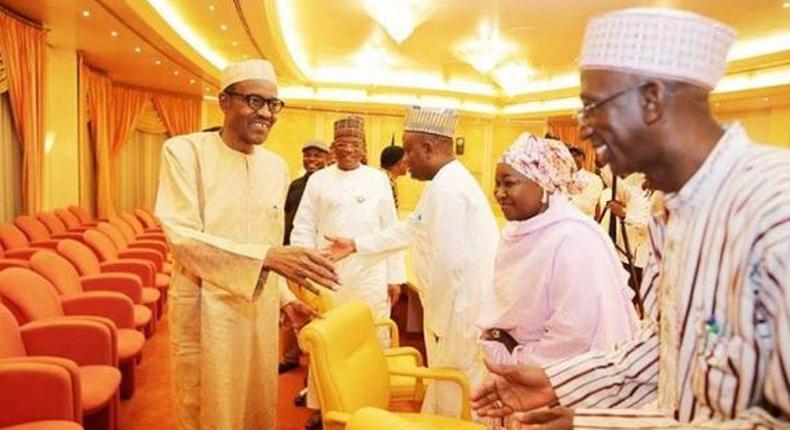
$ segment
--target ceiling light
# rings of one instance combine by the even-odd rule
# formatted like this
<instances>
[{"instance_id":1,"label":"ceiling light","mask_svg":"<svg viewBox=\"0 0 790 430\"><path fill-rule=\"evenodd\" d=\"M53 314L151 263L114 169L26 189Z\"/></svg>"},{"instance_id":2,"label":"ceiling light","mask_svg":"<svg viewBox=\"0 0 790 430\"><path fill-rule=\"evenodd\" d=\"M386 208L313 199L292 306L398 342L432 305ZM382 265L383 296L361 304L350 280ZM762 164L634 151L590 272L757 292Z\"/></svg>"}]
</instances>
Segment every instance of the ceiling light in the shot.
<instances>
[{"instance_id":1,"label":"ceiling light","mask_svg":"<svg viewBox=\"0 0 790 430\"><path fill-rule=\"evenodd\" d=\"M110 33L112 37L116 37L118 36L118 32L113 30L113 31L110 32Z\"/></svg>"},{"instance_id":2,"label":"ceiling light","mask_svg":"<svg viewBox=\"0 0 790 430\"><path fill-rule=\"evenodd\" d=\"M790 9L790 1L785 1L784 3L783 1L782 7L786 9Z\"/></svg>"},{"instance_id":3,"label":"ceiling light","mask_svg":"<svg viewBox=\"0 0 790 430\"><path fill-rule=\"evenodd\" d=\"M138 47L135 47L134 50L136 53L140 53L142 52L142 48Z\"/></svg>"},{"instance_id":4,"label":"ceiling light","mask_svg":"<svg viewBox=\"0 0 790 430\"><path fill-rule=\"evenodd\" d=\"M727 60L732 61L762 56L790 50L790 32L783 32L760 38L742 40L736 41L728 53Z\"/></svg>"},{"instance_id":5,"label":"ceiling light","mask_svg":"<svg viewBox=\"0 0 790 430\"><path fill-rule=\"evenodd\" d=\"M238 42L237 41L233 41L232 40L231 45L235 47L238 46Z\"/></svg>"},{"instance_id":6,"label":"ceiling light","mask_svg":"<svg viewBox=\"0 0 790 430\"><path fill-rule=\"evenodd\" d=\"M220 28L222 31L226 31L228 30L228 26L226 24L222 24L221 23Z\"/></svg>"},{"instance_id":7,"label":"ceiling light","mask_svg":"<svg viewBox=\"0 0 790 430\"><path fill-rule=\"evenodd\" d=\"M173 73L174 76L177 76L181 73L177 70L174 70Z\"/></svg>"},{"instance_id":8,"label":"ceiling light","mask_svg":"<svg viewBox=\"0 0 790 430\"><path fill-rule=\"evenodd\" d=\"M82 17L86 17L84 18L90 17L91 13L89 10L83 10L81 13Z\"/></svg>"},{"instance_id":9,"label":"ceiling light","mask_svg":"<svg viewBox=\"0 0 790 430\"><path fill-rule=\"evenodd\" d=\"M223 69L227 66L228 62L225 58L210 48L206 42L193 31L191 27L187 25L178 13L174 9L168 0L146 0L179 36L215 67L219 69Z\"/></svg>"},{"instance_id":10,"label":"ceiling light","mask_svg":"<svg viewBox=\"0 0 790 430\"><path fill-rule=\"evenodd\" d=\"M197 82L196 81L195 79L190 79L189 83L193 85Z\"/></svg>"},{"instance_id":11,"label":"ceiling light","mask_svg":"<svg viewBox=\"0 0 790 430\"><path fill-rule=\"evenodd\" d=\"M456 55L463 61L468 63L480 73L485 74L492 70L493 68L502 63L515 53L516 49L516 45L508 41L502 40L497 26L487 21L483 21L479 26L477 36L474 38L465 40L459 44L456 50Z\"/></svg>"},{"instance_id":12,"label":"ceiling light","mask_svg":"<svg viewBox=\"0 0 790 430\"><path fill-rule=\"evenodd\" d=\"M249 55L247 54L243 54L242 57L244 59L248 59L249 57Z\"/></svg>"},{"instance_id":13,"label":"ceiling light","mask_svg":"<svg viewBox=\"0 0 790 430\"><path fill-rule=\"evenodd\" d=\"M363 6L367 14L386 30L390 37L399 44L403 43L412 34L416 27L428 20L435 7L430 1L420 0L402 0L397 2L390 0L365 0Z\"/></svg>"},{"instance_id":14,"label":"ceiling light","mask_svg":"<svg viewBox=\"0 0 790 430\"><path fill-rule=\"evenodd\" d=\"M161 60L159 59L155 59L154 63L157 65L161 65Z\"/></svg>"},{"instance_id":15,"label":"ceiling light","mask_svg":"<svg viewBox=\"0 0 790 430\"><path fill-rule=\"evenodd\" d=\"M212 12L216 10L214 9L216 9L214 5L209 5L208 7L209 11L213 11Z\"/></svg>"},{"instance_id":16,"label":"ceiling light","mask_svg":"<svg viewBox=\"0 0 790 430\"><path fill-rule=\"evenodd\" d=\"M498 67L492 71L492 77L507 95L511 97L521 91L529 83L530 79L534 74L534 70L525 63L508 62Z\"/></svg>"}]
</instances>

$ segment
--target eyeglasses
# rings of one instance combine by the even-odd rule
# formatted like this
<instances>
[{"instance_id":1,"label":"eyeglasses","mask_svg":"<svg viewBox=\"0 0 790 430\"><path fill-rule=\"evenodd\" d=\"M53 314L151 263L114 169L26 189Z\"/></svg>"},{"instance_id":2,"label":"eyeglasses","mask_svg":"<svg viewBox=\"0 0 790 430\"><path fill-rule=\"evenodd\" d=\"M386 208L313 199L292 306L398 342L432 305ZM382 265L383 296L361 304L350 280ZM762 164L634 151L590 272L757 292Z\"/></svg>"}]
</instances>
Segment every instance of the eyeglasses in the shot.
<instances>
[{"instance_id":1,"label":"eyeglasses","mask_svg":"<svg viewBox=\"0 0 790 430\"><path fill-rule=\"evenodd\" d=\"M271 114L276 114L283 110L285 102L277 98L266 98L257 94L247 94L225 91L224 93L230 96L235 96L242 97L250 108L257 111L266 106Z\"/></svg>"},{"instance_id":2,"label":"eyeglasses","mask_svg":"<svg viewBox=\"0 0 790 430\"><path fill-rule=\"evenodd\" d=\"M609 102L636 89L640 89L647 85L646 83L641 83L628 87L605 98L601 100L584 105L583 107L576 112L576 118L579 124L586 123L592 112Z\"/></svg>"}]
</instances>

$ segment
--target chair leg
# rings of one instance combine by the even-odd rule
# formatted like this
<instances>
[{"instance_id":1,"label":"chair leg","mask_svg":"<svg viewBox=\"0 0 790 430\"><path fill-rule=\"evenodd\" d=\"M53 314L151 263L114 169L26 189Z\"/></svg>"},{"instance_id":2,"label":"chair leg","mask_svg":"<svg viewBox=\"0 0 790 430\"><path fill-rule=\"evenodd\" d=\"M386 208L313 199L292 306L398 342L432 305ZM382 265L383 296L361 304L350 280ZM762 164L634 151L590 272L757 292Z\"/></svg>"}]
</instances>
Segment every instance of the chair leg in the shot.
<instances>
[{"instance_id":1,"label":"chair leg","mask_svg":"<svg viewBox=\"0 0 790 430\"><path fill-rule=\"evenodd\" d=\"M122 374L122 378L120 390L121 399L129 399L134 395L136 382L136 367L138 359L139 358L135 357L119 365L119 369Z\"/></svg>"}]
</instances>

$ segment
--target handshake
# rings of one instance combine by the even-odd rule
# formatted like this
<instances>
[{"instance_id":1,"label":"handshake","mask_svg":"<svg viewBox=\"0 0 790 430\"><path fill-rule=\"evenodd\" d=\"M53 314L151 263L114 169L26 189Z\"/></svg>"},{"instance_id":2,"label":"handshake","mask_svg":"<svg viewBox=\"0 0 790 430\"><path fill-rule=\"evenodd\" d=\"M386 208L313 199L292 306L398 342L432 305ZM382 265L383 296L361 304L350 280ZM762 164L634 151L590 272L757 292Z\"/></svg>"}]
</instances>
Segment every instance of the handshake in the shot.
<instances>
[{"instance_id":1,"label":"handshake","mask_svg":"<svg viewBox=\"0 0 790 430\"><path fill-rule=\"evenodd\" d=\"M334 263L357 251L353 239L325 236L330 243L328 247L318 251L296 246L277 246L270 248L264 260L263 269L275 272L292 281L308 289L315 289L310 283L311 281L330 289L335 290L339 282Z\"/></svg>"}]
</instances>

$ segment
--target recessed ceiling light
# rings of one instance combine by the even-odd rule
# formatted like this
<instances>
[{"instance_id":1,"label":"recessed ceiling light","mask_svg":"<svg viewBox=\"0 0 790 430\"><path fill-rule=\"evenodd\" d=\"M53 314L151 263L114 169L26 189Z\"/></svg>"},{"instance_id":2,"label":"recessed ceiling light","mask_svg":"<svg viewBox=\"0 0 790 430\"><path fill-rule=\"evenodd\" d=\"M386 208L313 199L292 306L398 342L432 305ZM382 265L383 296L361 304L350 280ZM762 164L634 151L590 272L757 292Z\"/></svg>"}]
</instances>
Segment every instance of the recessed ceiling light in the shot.
<instances>
[{"instance_id":1,"label":"recessed ceiling light","mask_svg":"<svg viewBox=\"0 0 790 430\"><path fill-rule=\"evenodd\" d=\"M784 3L783 1L782 7L786 9L790 9L790 1L785 1Z\"/></svg>"},{"instance_id":2,"label":"recessed ceiling light","mask_svg":"<svg viewBox=\"0 0 790 430\"><path fill-rule=\"evenodd\" d=\"M220 28L222 31L226 31L228 30L228 26L226 24L222 24L221 23Z\"/></svg>"},{"instance_id":3,"label":"recessed ceiling light","mask_svg":"<svg viewBox=\"0 0 790 430\"><path fill-rule=\"evenodd\" d=\"M112 37L116 37L118 36L118 32L113 30L113 31L110 32L110 33Z\"/></svg>"},{"instance_id":4,"label":"recessed ceiling light","mask_svg":"<svg viewBox=\"0 0 790 430\"><path fill-rule=\"evenodd\" d=\"M770 98L768 97L764 97L763 96L762 101L766 102L770 100Z\"/></svg>"},{"instance_id":5,"label":"recessed ceiling light","mask_svg":"<svg viewBox=\"0 0 790 430\"><path fill-rule=\"evenodd\" d=\"M84 17L90 17L91 13L89 10L83 10L81 14Z\"/></svg>"},{"instance_id":6,"label":"recessed ceiling light","mask_svg":"<svg viewBox=\"0 0 790 430\"><path fill-rule=\"evenodd\" d=\"M193 85L197 82L196 81L195 79L190 79L189 83Z\"/></svg>"},{"instance_id":7,"label":"recessed ceiling light","mask_svg":"<svg viewBox=\"0 0 790 430\"><path fill-rule=\"evenodd\" d=\"M138 47L135 47L134 50L136 53L140 53L142 52L142 48Z\"/></svg>"},{"instance_id":8,"label":"recessed ceiling light","mask_svg":"<svg viewBox=\"0 0 790 430\"><path fill-rule=\"evenodd\" d=\"M155 59L154 63L157 65L161 65L161 60L159 59Z\"/></svg>"},{"instance_id":9,"label":"recessed ceiling light","mask_svg":"<svg viewBox=\"0 0 790 430\"><path fill-rule=\"evenodd\" d=\"M209 11L213 11L212 12L216 10L214 9L216 9L214 5L209 5L208 7Z\"/></svg>"},{"instance_id":10,"label":"recessed ceiling light","mask_svg":"<svg viewBox=\"0 0 790 430\"><path fill-rule=\"evenodd\" d=\"M235 47L236 46L238 46L238 42L237 41L233 41L232 40L231 45Z\"/></svg>"},{"instance_id":11,"label":"recessed ceiling light","mask_svg":"<svg viewBox=\"0 0 790 430\"><path fill-rule=\"evenodd\" d=\"M208 92L212 91L211 90L210 87L205 87L205 91Z\"/></svg>"},{"instance_id":12,"label":"recessed ceiling light","mask_svg":"<svg viewBox=\"0 0 790 430\"><path fill-rule=\"evenodd\" d=\"M173 73L174 76L177 76L181 73L177 70L174 70Z\"/></svg>"}]
</instances>

